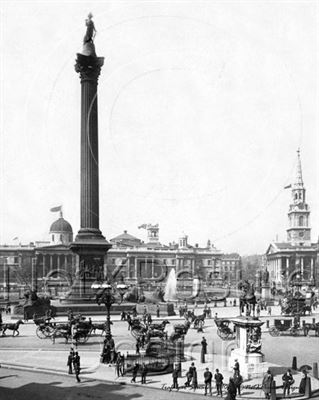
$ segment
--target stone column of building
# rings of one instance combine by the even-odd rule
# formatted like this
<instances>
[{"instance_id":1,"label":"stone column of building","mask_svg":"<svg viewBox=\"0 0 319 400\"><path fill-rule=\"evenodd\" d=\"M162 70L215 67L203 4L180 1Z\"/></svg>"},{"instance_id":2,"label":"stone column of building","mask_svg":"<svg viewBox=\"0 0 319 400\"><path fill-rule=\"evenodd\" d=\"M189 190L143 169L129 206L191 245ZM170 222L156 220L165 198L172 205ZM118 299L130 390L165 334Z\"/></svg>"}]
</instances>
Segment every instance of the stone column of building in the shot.
<instances>
[{"instance_id":1,"label":"stone column of building","mask_svg":"<svg viewBox=\"0 0 319 400\"><path fill-rule=\"evenodd\" d=\"M78 297L80 287L85 283L86 288L82 291L89 297L92 295L91 284L98 279L102 279L104 270L104 258L111 245L106 241L99 228L99 192L98 137L98 105L97 90L98 80L105 58L96 56L93 40L93 32L88 28L84 40L82 53L78 53L75 66L75 71L79 74L81 83L81 168L80 221L80 229L76 237L74 242L70 244L70 248L74 253L78 254L80 259L78 275L72 290L73 297Z\"/></svg>"},{"instance_id":2,"label":"stone column of building","mask_svg":"<svg viewBox=\"0 0 319 400\"><path fill-rule=\"evenodd\" d=\"M311 257L310 272L310 279L313 280L314 280L314 261L313 257Z\"/></svg>"}]
</instances>

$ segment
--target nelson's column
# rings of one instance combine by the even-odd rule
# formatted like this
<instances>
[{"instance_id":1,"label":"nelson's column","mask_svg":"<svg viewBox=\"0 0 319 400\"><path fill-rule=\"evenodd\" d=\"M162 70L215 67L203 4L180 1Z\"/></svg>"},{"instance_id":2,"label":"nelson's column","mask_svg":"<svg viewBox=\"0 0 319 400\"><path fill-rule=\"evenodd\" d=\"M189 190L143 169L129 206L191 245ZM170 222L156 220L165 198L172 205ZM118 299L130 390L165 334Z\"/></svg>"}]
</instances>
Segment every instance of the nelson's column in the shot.
<instances>
[{"instance_id":1,"label":"nelson's column","mask_svg":"<svg viewBox=\"0 0 319 400\"><path fill-rule=\"evenodd\" d=\"M79 256L79 264L77 265L76 278L70 294L70 298L75 300L77 298L83 299L92 297L93 293L90 287L94 281L102 281L104 278L104 262L105 256L111 245L106 241L99 228L99 178L98 155L98 118L97 95L98 78L102 67L104 63L104 57L97 57L94 44L95 28L92 19L92 14L89 14L86 23L87 30L83 40L83 48L82 53L78 53L75 66L75 71L79 73L81 84L81 174L80 214L81 216L80 229L74 241L70 245L70 249Z\"/></svg>"}]
</instances>

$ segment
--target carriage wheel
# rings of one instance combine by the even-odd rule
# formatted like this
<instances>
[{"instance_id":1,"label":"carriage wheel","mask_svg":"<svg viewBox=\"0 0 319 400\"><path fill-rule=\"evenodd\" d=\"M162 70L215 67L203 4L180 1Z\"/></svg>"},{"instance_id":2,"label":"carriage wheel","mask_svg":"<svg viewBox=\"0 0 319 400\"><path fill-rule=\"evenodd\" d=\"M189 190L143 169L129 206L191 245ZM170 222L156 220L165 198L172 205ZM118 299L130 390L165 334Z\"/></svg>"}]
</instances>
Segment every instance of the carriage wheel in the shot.
<instances>
[{"instance_id":1,"label":"carriage wheel","mask_svg":"<svg viewBox=\"0 0 319 400\"><path fill-rule=\"evenodd\" d=\"M275 337L280 335L280 333L276 327L272 327L269 329L269 333L270 335Z\"/></svg>"},{"instance_id":2,"label":"carriage wheel","mask_svg":"<svg viewBox=\"0 0 319 400\"><path fill-rule=\"evenodd\" d=\"M89 338L89 335L88 335L82 334L84 335L80 335L76 340L77 343L79 343L83 344L87 342Z\"/></svg>"},{"instance_id":3,"label":"carriage wheel","mask_svg":"<svg viewBox=\"0 0 319 400\"><path fill-rule=\"evenodd\" d=\"M44 339L48 336L45 334L45 330L44 330L39 327L37 327L36 331L36 335L39 337L37 338Z\"/></svg>"},{"instance_id":4,"label":"carriage wheel","mask_svg":"<svg viewBox=\"0 0 319 400\"><path fill-rule=\"evenodd\" d=\"M47 326L46 328L45 326L44 334L46 337L47 338L51 337L54 331L54 328L51 326Z\"/></svg>"},{"instance_id":5,"label":"carriage wheel","mask_svg":"<svg viewBox=\"0 0 319 400\"><path fill-rule=\"evenodd\" d=\"M292 327L290 330L291 335L293 336L297 336L298 334L298 330L296 328Z\"/></svg>"}]
</instances>

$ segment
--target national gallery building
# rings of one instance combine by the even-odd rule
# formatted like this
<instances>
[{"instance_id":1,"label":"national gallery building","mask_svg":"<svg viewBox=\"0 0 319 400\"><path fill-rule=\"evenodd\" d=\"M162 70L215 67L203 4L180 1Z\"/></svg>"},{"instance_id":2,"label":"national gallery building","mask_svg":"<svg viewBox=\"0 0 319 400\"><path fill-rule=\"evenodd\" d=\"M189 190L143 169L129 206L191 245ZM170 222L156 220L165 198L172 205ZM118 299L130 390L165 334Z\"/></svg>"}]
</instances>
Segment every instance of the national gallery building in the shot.
<instances>
[{"instance_id":1,"label":"national gallery building","mask_svg":"<svg viewBox=\"0 0 319 400\"><path fill-rule=\"evenodd\" d=\"M112 248L107 252L104 263L104 277L111 277L116 280L124 278L127 284L144 284L148 287L165 286L166 277L171 269L175 269L177 278L180 282L192 280L196 276L200 276L204 285L215 285L234 284L240 280L242 275L241 258L237 253L225 254L215 248L213 244L208 240L207 245L201 248L198 244L189 245L187 235L182 235L176 243L162 244L159 238L159 225L145 224L140 227L146 230L148 240L144 241L131 235L126 231L110 240ZM54 295L66 292L73 281L79 266L78 256L71 252L69 246L73 239L73 231L70 223L65 220L61 211L60 216L51 226L49 231L50 241L46 242L35 242L28 245L10 246L0 246L0 290L6 292L10 284L11 291L16 286L21 287L32 282L32 286L40 292L47 291Z\"/></svg>"}]
</instances>

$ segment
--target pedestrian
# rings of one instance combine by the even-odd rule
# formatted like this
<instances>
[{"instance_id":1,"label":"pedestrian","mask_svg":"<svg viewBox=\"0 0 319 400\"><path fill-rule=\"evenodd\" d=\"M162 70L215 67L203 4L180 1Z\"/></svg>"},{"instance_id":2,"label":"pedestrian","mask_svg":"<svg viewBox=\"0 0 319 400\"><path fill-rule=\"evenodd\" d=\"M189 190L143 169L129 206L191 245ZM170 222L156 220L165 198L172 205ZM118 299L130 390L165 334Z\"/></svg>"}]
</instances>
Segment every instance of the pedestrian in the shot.
<instances>
[{"instance_id":1,"label":"pedestrian","mask_svg":"<svg viewBox=\"0 0 319 400\"><path fill-rule=\"evenodd\" d=\"M190 386L193 376L193 372L195 368L194 362L192 362L186 375L187 381L185 382L185 386Z\"/></svg>"},{"instance_id":2,"label":"pedestrian","mask_svg":"<svg viewBox=\"0 0 319 400\"><path fill-rule=\"evenodd\" d=\"M134 383L132 382L136 383L136 379L138 372L139 368L139 364L136 362L135 366L133 368L132 372L132 376L131 383Z\"/></svg>"},{"instance_id":3,"label":"pedestrian","mask_svg":"<svg viewBox=\"0 0 319 400\"><path fill-rule=\"evenodd\" d=\"M75 352L75 355L73 361L73 365L76 378L77 382L81 382L79 377L80 373L80 355L79 357L78 352Z\"/></svg>"},{"instance_id":4,"label":"pedestrian","mask_svg":"<svg viewBox=\"0 0 319 400\"><path fill-rule=\"evenodd\" d=\"M268 306L268 315L271 316L271 310L272 312L271 307L271 306Z\"/></svg>"},{"instance_id":5,"label":"pedestrian","mask_svg":"<svg viewBox=\"0 0 319 400\"><path fill-rule=\"evenodd\" d=\"M148 369L145 363L142 364L141 373L141 382L142 384L146 384L146 377L148 370Z\"/></svg>"},{"instance_id":6,"label":"pedestrian","mask_svg":"<svg viewBox=\"0 0 319 400\"><path fill-rule=\"evenodd\" d=\"M217 394L222 396L223 379L224 379L222 374L218 371L220 370L218 369L215 370L214 378L216 386Z\"/></svg>"},{"instance_id":7,"label":"pedestrian","mask_svg":"<svg viewBox=\"0 0 319 400\"><path fill-rule=\"evenodd\" d=\"M271 373L270 369L269 368L263 378L262 385L262 390L264 391L266 400L267 399L270 399L271 389L272 384L273 380L273 376Z\"/></svg>"},{"instance_id":8,"label":"pedestrian","mask_svg":"<svg viewBox=\"0 0 319 400\"><path fill-rule=\"evenodd\" d=\"M156 312L157 318L160 318L160 309L159 305L157 305Z\"/></svg>"},{"instance_id":9,"label":"pedestrian","mask_svg":"<svg viewBox=\"0 0 319 400\"><path fill-rule=\"evenodd\" d=\"M206 371L204 373L205 391L205 396L207 395L207 391L209 390L209 394L212 395L212 374L209 370L209 368L206 368Z\"/></svg>"},{"instance_id":10,"label":"pedestrian","mask_svg":"<svg viewBox=\"0 0 319 400\"><path fill-rule=\"evenodd\" d=\"M303 374L302 378L300 382L299 389L299 393L301 394L305 394L306 388L307 375L307 371L305 368L302 372Z\"/></svg>"},{"instance_id":11,"label":"pedestrian","mask_svg":"<svg viewBox=\"0 0 319 400\"><path fill-rule=\"evenodd\" d=\"M140 355L140 342L139 338L137 338L136 343L136 355Z\"/></svg>"},{"instance_id":12,"label":"pedestrian","mask_svg":"<svg viewBox=\"0 0 319 400\"><path fill-rule=\"evenodd\" d=\"M234 374L241 372L240 371L240 366L238 360L239 359L235 359L234 368L233 366Z\"/></svg>"},{"instance_id":13,"label":"pedestrian","mask_svg":"<svg viewBox=\"0 0 319 400\"><path fill-rule=\"evenodd\" d=\"M214 319L217 320L218 318L218 313L215 313Z\"/></svg>"},{"instance_id":14,"label":"pedestrian","mask_svg":"<svg viewBox=\"0 0 319 400\"><path fill-rule=\"evenodd\" d=\"M241 396L241 386L243 382L243 379L239 372L240 371L236 372L235 371L234 377L234 381L236 389L238 395Z\"/></svg>"},{"instance_id":15,"label":"pedestrian","mask_svg":"<svg viewBox=\"0 0 319 400\"><path fill-rule=\"evenodd\" d=\"M128 330L132 329L131 328L132 320L130 313L127 313L126 319L128 323Z\"/></svg>"},{"instance_id":16,"label":"pedestrian","mask_svg":"<svg viewBox=\"0 0 319 400\"><path fill-rule=\"evenodd\" d=\"M292 374L290 369L288 369L286 373L282 376L283 384L283 396L286 397L286 392L289 397L290 393L290 387L293 385L294 381Z\"/></svg>"},{"instance_id":17,"label":"pedestrian","mask_svg":"<svg viewBox=\"0 0 319 400\"><path fill-rule=\"evenodd\" d=\"M173 371L172 375L173 379L173 383L172 388L178 389L179 388L178 384L179 368L176 366Z\"/></svg>"},{"instance_id":18,"label":"pedestrian","mask_svg":"<svg viewBox=\"0 0 319 400\"><path fill-rule=\"evenodd\" d=\"M198 388L198 384L197 371L195 366L193 369L193 372L192 381L191 385L194 391Z\"/></svg>"},{"instance_id":19,"label":"pedestrian","mask_svg":"<svg viewBox=\"0 0 319 400\"><path fill-rule=\"evenodd\" d=\"M152 324L152 317L150 313L148 313L147 318L147 322L149 325Z\"/></svg>"},{"instance_id":20,"label":"pedestrian","mask_svg":"<svg viewBox=\"0 0 319 400\"><path fill-rule=\"evenodd\" d=\"M117 377L123 376L122 372L121 371L121 353L119 352L117 353L116 362L116 373Z\"/></svg>"},{"instance_id":21,"label":"pedestrian","mask_svg":"<svg viewBox=\"0 0 319 400\"><path fill-rule=\"evenodd\" d=\"M256 310L258 319L260 316L260 311L261 313L260 306L261 305L257 304Z\"/></svg>"},{"instance_id":22,"label":"pedestrian","mask_svg":"<svg viewBox=\"0 0 319 400\"><path fill-rule=\"evenodd\" d=\"M229 379L229 383L227 389L227 395L225 399L226 400L236 400L236 388L233 377L230 377Z\"/></svg>"},{"instance_id":23,"label":"pedestrian","mask_svg":"<svg viewBox=\"0 0 319 400\"><path fill-rule=\"evenodd\" d=\"M121 354L120 357L120 370L121 376L124 376L125 372L125 359L124 354Z\"/></svg>"},{"instance_id":24,"label":"pedestrian","mask_svg":"<svg viewBox=\"0 0 319 400\"><path fill-rule=\"evenodd\" d=\"M207 342L205 337L202 337L201 346L202 346L201 349L201 363L205 363L205 356L207 353Z\"/></svg>"},{"instance_id":25,"label":"pedestrian","mask_svg":"<svg viewBox=\"0 0 319 400\"><path fill-rule=\"evenodd\" d=\"M73 373L72 370L73 360L74 356L73 358L73 353L71 350L68 356L67 365L69 367L68 372L68 374L72 374Z\"/></svg>"},{"instance_id":26,"label":"pedestrian","mask_svg":"<svg viewBox=\"0 0 319 400\"><path fill-rule=\"evenodd\" d=\"M125 320L125 311L122 311L121 314L121 321Z\"/></svg>"}]
</instances>

